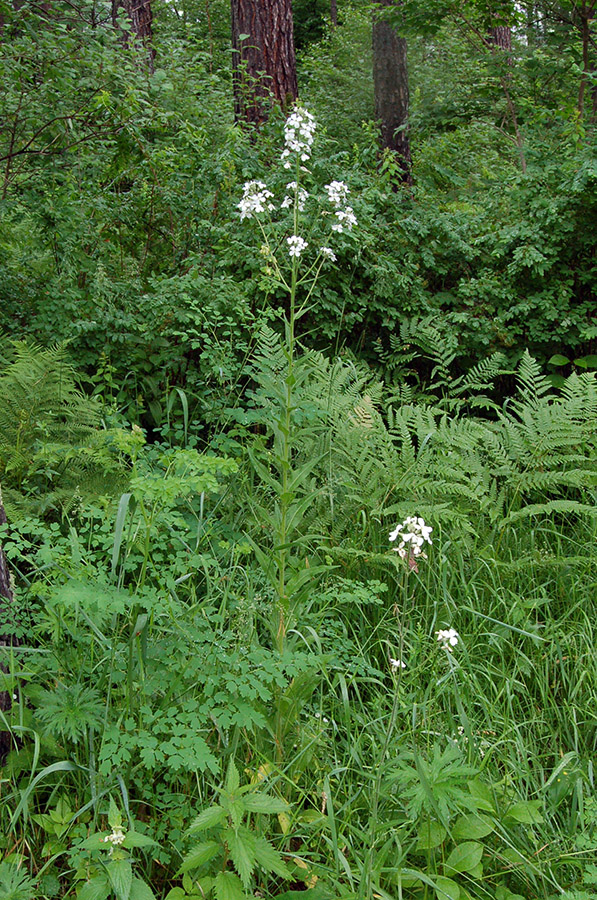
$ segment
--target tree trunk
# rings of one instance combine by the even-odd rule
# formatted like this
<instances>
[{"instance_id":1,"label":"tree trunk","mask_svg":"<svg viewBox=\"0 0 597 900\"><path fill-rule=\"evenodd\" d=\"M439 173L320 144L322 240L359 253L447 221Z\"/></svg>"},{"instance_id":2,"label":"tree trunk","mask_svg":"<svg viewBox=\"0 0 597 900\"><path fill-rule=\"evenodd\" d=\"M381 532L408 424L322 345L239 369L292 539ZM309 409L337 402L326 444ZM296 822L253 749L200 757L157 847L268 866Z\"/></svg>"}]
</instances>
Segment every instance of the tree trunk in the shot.
<instances>
[{"instance_id":1,"label":"tree trunk","mask_svg":"<svg viewBox=\"0 0 597 900\"><path fill-rule=\"evenodd\" d=\"M15 644L16 640L10 635L2 635L2 626L11 620L13 613L11 607L14 601L10 575L5 555L0 544L0 672L6 672L7 669L2 658L2 648L8 647ZM11 747L11 738L9 733L0 730L0 766ZM0 691L0 710L4 713L11 709L12 701L10 691ZM2 500L1 487L0 489L0 525L8 523Z\"/></svg>"},{"instance_id":2,"label":"tree trunk","mask_svg":"<svg viewBox=\"0 0 597 900\"><path fill-rule=\"evenodd\" d=\"M394 28L382 16L376 15L373 22L373 68L376 115L380 121L382 149L389 149L393 152L400 167L401 175L396 179L395 190L400 183L412 185L410 144L407 126L409 105L409 92L407 58L407 43L405 38L399 37ZM395 5L393 0L382 0L383 5L387 7Z\"/></svg>"},{"instance_id":3,"label":"tree trunk","mask_svg":"<svg viewBox=\"0 0 597 900\"><path fill-rule=\"evenodd\" d=\"M131 29L123 31L122 36L123 45L127 48L132 36L141 41L148 52L148 66L150 73L154 71L155 50L153 46L152 23L153 18L151 6L151 0L112 0L112 19L114 27L117 27L117 19L121 9L130 21Z\"/></svg>"},{"instance_id":4,"label":"tree trunk","mask_svg":"<svg viewBox=\"0 0 597 900\"><path fill-rule=\"evenodd\" d=\"M292 0L231 0L232 28L234 105L236 121L242 124L259 125L267 119L271 97L285 109L297 99L298 93L293 29Z\"/></svg>"},{"instance_id":5,"label":"tree trunk","mask_svg":"<svg viewBox=\"0 0 597 900\"><path fill-rule=\"evenodd\" d=\"M594 70L589 57L589 49L592 39L590 23L594 16L596 4L593 0L589 3L584 0L580 8L577 7L577 14L580 20L579 27L582 43L583 70L580 81L577 108L578 106L579 116L582 118L584 111L586 89L590 73ZM592 98L593 102L591 119L594 113L595 93Z\"/></svg>"},{"instance_id":6,"label":"tree trunk","mask_svg":"<svg viewBox=\"0 0 597 900\"><path fill-rule=\"evenodd\" d=\"M332 26L337 27L338 23L337 8L337 0L330 0L330 17Z\"/></svg>"},{"instance_id":7,"label":"tree trunk","mask_svg":"<svg viewBox=\"0 0 597 900\"><path fill-rule=\"evenodd\" d=\"M489 41L501 50L512 51L512 38L510 26L497 26L490 29Z\"/></svg>"}]
</instances>

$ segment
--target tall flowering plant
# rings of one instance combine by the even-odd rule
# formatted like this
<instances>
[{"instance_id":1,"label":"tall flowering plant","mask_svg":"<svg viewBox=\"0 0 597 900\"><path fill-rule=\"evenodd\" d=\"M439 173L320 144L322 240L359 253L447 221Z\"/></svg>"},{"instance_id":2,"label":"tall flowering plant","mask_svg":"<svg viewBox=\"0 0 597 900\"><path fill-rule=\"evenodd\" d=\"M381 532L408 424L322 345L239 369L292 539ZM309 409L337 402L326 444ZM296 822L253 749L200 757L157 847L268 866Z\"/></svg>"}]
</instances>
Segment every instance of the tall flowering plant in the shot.
<instances>
[{"instance_id":1,"label":"tall flowering plant","mask_svg":"<svg viewBox=\"0 0 597 900\"><path fill-rule=\"evenodd\" d=\"M287 312L283 313L285 372L271 388L276 404L275 421L268 422L274 433L273 457L276 477L255 462L256 472L276 495L274 513L263 514L269 531L273 531L273 558L256 545L255 550L274 588L276 597L275 632L278 649L282 652L288 627L290 608L301 587L316 574L316 569L297 571L295 550L300 542L300 521L316 495L308 487L312 466L297 467L295 450L297 435L293 414L299 401L300 365L296 344L296 323L306 311L322 267L337 261L333 246L321 246L313 241L309 227L310 216L317 210L318 221L328 222L330 243L334 242L336 235L351 231L358 221L349 202L350 188L342 181L333 181L325 186L319 202L304 186L310 174L307 165L311 158L316 129L315 119L307 109L297 106L287 118L284 128L284 145L280 160L283 169L291 172L281 199L264 181L254 180L245 183L238 207L241 222L248 220L256 222L263 241L261 249L267 273L288 295ZM280 238L280 224L285 230Z\"/></svg>"}]
</instances>

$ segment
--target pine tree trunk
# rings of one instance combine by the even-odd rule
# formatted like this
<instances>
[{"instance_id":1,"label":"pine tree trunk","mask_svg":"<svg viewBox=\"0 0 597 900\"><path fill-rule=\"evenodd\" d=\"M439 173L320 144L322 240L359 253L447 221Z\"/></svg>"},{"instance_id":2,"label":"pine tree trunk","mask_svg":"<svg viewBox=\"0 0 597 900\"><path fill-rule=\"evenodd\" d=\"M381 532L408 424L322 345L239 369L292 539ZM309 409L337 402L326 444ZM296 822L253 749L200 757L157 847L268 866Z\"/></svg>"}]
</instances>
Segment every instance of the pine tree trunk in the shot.
<instances>
[{"instance_id":1,"label":"pine tree trunk","mask_svg":"<svg viewBox=\"0 0 597 900\"><path fill-rule=\"evenodd\" d=\"M297 99L298 93L293 29L292 0L231 0L232 26L234 105L236 121L242 124L259 125L267 119L272 97L284 110Z\"/></svg>"},{"instance_id":2,"label":"pine tree trunk","mask_svg":"<svg viewBox=\"0 0 597 900\"><path fill-rule=\"evenodd\" d=\"M112 19L114 27L117 27L117 18L121 9L130 21L131 27L130 31L126 30L122 32L123 45L127 47L132 36L141 41L148 52L148 66L150 73L154 71L155 50L153 44L152 24L153 18L151 0L112 0Z\"/></svg>"},{"instance_id":3,"label":"pine tree trunk","mask_svg":"<svg viewBox=\"0 0 597 900\"><path fill-rule=\"evenodd\" d=\"M15 639L10 635L3 634L2 625L9 622L13 616L12 605L14 601L10 575L5 555L0 544L0 672L6 672L7 668L3 659L3 648L16 644ZM9 733L0 730L0 766L11 748L11 741ZM12 703L11 696L8 691L0 691L0 710L4 713L10 710ZM0 490L0 525L7 524L7 519L2 500L1 488Z\"/></svg>"},{"instance_id":4,"label":"pine tree trunk","mask_svg":"<svg viewBox=\"0 0 597 900\"><path fill-rule=\"evenodd\" d=\"M491 29L489 38L491 43L502 50L508 51L512 51L512 38L510 26L496 26Z\"/></svg>"},{"instance_id":5,"label":"pine tree trunk","mask_svg":"<svg viewBox=\"0 0 597 900\"><path fill-rule=\"evenodd\" d=\"M382 148L392 150L402 171L397 183L412 184L410 142L407 128L409 105L409 90L407 60L407 43L405 38L399 37L394 28L383 17L375 16L373 23L373 68L376 116L380 120ZM393 0L382 0L384 6L394 6Z\"/></svg>"},{"instance_id":6,"label":"pine tree trunk","mask_svg":"<svg viewBox=\"0 0 597 900\"><path fill-rule=\"evenodd\" d=\"M331 22L334 27L337 27L338 23L337 8L337 0L330 0L330 16Z\"/></svg>"}]
</instances>

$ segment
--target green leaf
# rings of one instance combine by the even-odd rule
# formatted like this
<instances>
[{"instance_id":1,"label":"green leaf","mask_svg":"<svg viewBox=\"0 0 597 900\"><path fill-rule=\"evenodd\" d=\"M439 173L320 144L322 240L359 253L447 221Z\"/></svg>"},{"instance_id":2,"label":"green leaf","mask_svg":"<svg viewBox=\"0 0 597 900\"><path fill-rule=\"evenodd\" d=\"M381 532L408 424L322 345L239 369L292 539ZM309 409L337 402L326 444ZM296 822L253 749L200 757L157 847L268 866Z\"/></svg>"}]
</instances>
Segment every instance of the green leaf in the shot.
<instances>
[{"instance_id":1,"label":"green leaf","mask_svg":"<svg viewBox=\"0 0 597 900\"><path fill-rule=\"evenodd\" d=\"M591 354L574 360L575 365L581 368L597 368L597 355Z\"/></svg>"},{"instance_id":2,"label":"green leaf","mask_svg":"<svg viewBox=\"0 0 597 900\"><path fill-rule=\"evenodd\" d=\"M571 361L566 357L560 354L555 354L548 360L548 364L560 366L568 364Z\"/></svg>"},{"instance_id":3,"label":"green leaf","mask_svg":"<svg viewBox=\"0 0 597 900\"><path fill-rule=\"evenodd\" d=\"M227 872L220 872L215 880L215 890L216 900L246 900L246 896L243 890L242 884L237 875Z\"/></svg>"},{"instance_id":4,"label":"green leaf","mask_svg":"<svg viewBox=\"0 0 597 900\"><path fill-rule=\"evenodd\" d=\"M459 900L461 892L458 884L449 878L442 876L437 876L435 880L435 888L437 900Z\"/></svg>"},{"instance_id":5,"label":"green leaf","mask_svg":"<svg viewBox=\"0 0 597 900\"><path fill-rule=\"evenodd\" d=\"M238 790L240 784L239 773L232 758L230 761L226 778L225 787L226 792L233 793Z\"/></svg>"},{"instance_id":6,"label":"green leaf","mask_svg":"<svg viewBox=\"0 0 597 900\"><path fill-rule=\"evenodd\" d=\"M185 857L179 871L181 873L187 872L191 869L198 868L210 860L222 849L222 845L218 842L212 841L197 844Z\"/></svg>"},{"instance_id":7,"label":"green leaf","mask_svg":"<svg viewBox=\"0 0 597 900\"><path fill-rule=\"evenodd\" d=\"M223 803L228 806L228 812L232 820L232 822L235 828L239 828L243 819L244 811L244 799L239 795L232 794L225 802L223 799Z\"/></svg>"},{"instance_id":8,"label":"green leaf","mask_svg":"<svg viewBox=\"0 0 597 900\"><path fill-rule=\"evenodd\" d=\"M155 895L150 887L141 879L135 876L133 877L129 900L156 900Z\"/></svg>"},{"instance_id":9,"label":"green leaf","mask_svg":"<svg viewBox=\"0 0 597 900\"><path fill-rule=\"evenodd\" d=\"M465 872L469 872L478 865L482 857L484 848L482 844L474 841L467 841L455 847L448 857L445 864L446 869L461 873Z\"/></svg>"},{"instance_id":10,"label":"green leaf","mask_svg":"<svg viewBox=\"0 0 597 900\"><path fill-rule=\"evenodd\" d=\"M111 577L114 581L116 577L116 569L120 553L120 549L122 544L125 520L132 493L123 493L120 498L115 523L111 563Z\"/></svg>"},{"instance_id":11,"label":"green leaf","mask_svg":"<svg viewBox=\"0 0 597 900\"><path fill-rule=\"evenodd\" d=\"M539 811L541 801L537 800L531 801L520 801L512 805L505 814L506 818L510 818L519 823L524 824L538 824L543 821L543 817Z\"/></svg>"},{"instance_id":12,"label":"green leaf","mask_svg":"<svg viewBox=\"0 0 597 900\"><path fill-rule=\"evenodd\" d=\"M215 878L211 876L204 876L195 879L194 885L193 898L196 896L195 891L198 892L197 896L200 900L204 900L207 895L212 889L215 883Z\"/></svg>"},{"instance_id":13,"label":"green leaf","mask_svg":"<svg viewBox=\"0 0 597 900\"><path fill-rule=\"evenodd\" d=\"M476 779L474 779L468 783L469 791L474 799L476 808L482 810L491 812L495 812L495 806L493 796L491 790L488 785Z\"/></svg>"},{"instance_id":14,"label":"green leaf","mask_svg":"<svg viewBox=\"0 0 597 900\"><path fill-rule=\"evenodd\" d=\"M226 819L226 814L224 809L220 805L215 805L203 811L198 815L189 828L187 833L191 834L211 828L223 824Z\"/></svg>"},{"instance_id":15,"label":"green leaf","mask_svg":"<svg viewBox=\"0 0 597 900\"><path fill-rule=\"evenodd\" d=\"M187 897L187 893L183 888L179 887L173 887L168 893L165 898L165 900L183 900Z\"/></svg>"},{"instance_id":16,"label":"green leaf","mask_svg":"<svg viewBox=\"0 0 597 900\"><path fill-rule=\"evenodd\" d=\"M473 882L480 882L483 876L483 872L484 870L481 861L477 866L473 867L468 873L469 878L473 880Z\"/></svg>"},{"instance_id":17,"label":"green leaf","mask_svg":"<svg viewBox=\"0 0 597 900\"><path fill-rule=\"evenodd\" d=\"M77 900L105 900L111 892L111 887L108 879L103 876L98 876L85 883L78 893Z\"/></svg>"},{"instance_id":18,"label":"green leaf","mask_svg":"<svg viewBox=\"0 0 597 900\"><path fill-rule=\"evenodd\" d=\"M259 792L244 795L243 800L245 811L267 814L278 814L289 810L289 806L284 800Z\"/></svg>"},{"instance_id":19,"label":"green leaf","mask_svg":"<svg viewBox=\"0 0 597 900\"><path fill-rule=\"evenodd\" d=\"M128 831L121 845L125 848L133 848L135 847L140 848L152 846L158 846L158 843L146 835L132 831Z\"/></svg>"},{"instance_id":20,"label":"green leaf","mask_svg":"<svg viewBox=\"0 0 597 900\"><path fill-rule=\"evenodd\" d=\"M291 878L292 874L284 862L278 851L263 837L258 837L255 841L255 858L260 867L267 872L273 872L279 876L285 878Z\"/></svg>"},{"instance_id":21,"label":"green leaf","mask_svg":"<svg viewBox=\"0 0 597 900\"><path fill-rule=\"evenodd\" d=\"M107 845L105 839L109 833L108 831L103 833L96 833L91 835L86 839L76 845L78 849L98 850L101 849L107 850L110 844Z\"/></svg>"},{"instance_id":22,"label":"green leaf","mask_svg":"<svg viewBox=\"0 0 597 900\"><path fill-rule=\"evenodd\" d=\"M490 834L494 829L494 824L488 817L472 814L461 816L456 822L452 831L452 836L455 841L468 840L478 840Z\"/></svg>"},{"instance_id":23,"label":"green leaf","mask_svg":"<svg viewBox=\"0 0 597 900\"><path fill-rule=\"evenodd\" d=\"M106 866L107 872L118 900L130 900L130 895L132 884L132 863L128 860L114 860Z\"/></svg>"},{"instance_id":24,"label":"green leaf","mask_svg":"<svg viewBox=\"0 0 597 900\"><path fill-rule=\"evenodd\" d=\"M417 849L424 850L432 849L440 845L445 839L447 832L443 825L435 821L429 821L422 824L419 828L417 836Z\"/></svg>"},{"instance_id":25,"label":"green leaf","mask_svg":"<svg viewBox=\"0 0 597 900\"><path fill-rule=\"evenodd\" d=\"M225 835L230 852L231 858L245 888L248 888L255 863L255 850L254 846L255 842L254 836L246 829L239 829L237 832L232 829L228 829Z\"/></svg>"},{"instance_id":26,"label":"green leaf","mask_svg":"<svg viewBox=\"0 0 597 900\"><path fill-rule=\"evenodd\" d=\"M108 822L111 828L114 829L122 826L122 818L121 814L112 797L110 797L109 805Z\"/></svg>"}]
</instances>

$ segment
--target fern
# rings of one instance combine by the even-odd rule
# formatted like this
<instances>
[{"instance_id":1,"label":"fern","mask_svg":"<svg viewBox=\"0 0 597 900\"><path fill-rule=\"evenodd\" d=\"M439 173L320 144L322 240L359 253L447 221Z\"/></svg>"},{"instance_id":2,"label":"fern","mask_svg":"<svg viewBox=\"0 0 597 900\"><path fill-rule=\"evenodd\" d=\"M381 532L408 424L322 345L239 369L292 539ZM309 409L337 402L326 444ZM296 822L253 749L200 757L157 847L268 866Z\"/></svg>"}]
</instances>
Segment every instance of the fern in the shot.
<instances>
[{"instance_id":1,"label":"fern","mask_svg":"<svg viewBox=\"0 0 597 900\"><path fill-rule=\"evenodd\" d=\"M100 421L99 406L79 390L74 370L68 361L65 345L45 349L19 341L14 346L12 357L0 375L0 477L4 487L7 506L15 512L26 507L31 511L32 496L36 493L43 495L43 508L56 504L62 491L65 499L72 496L74 488L85 480L86 473L95 468L97 461L90 449ZM38 481L40 490L31 490ZM37 503L37 511L44 511Z\"/></svg>"},{"instance_id":2,"label":"fern","mask_svg":"<svg viewBox=\"0 0 597 900\"><path fill-rule=\"evenodd\" d=\"M483 521L488 529L505 526L519 517L557 514L577 517L590 513L593 489L597 483L595 416L597 401L595 380L591 375L572 376L559 395L554 393L533 359L527 356L520 362L517 397L500 411L495 422L464 413L462 406L447 410L442 399L434 404L404 403L388 408L384 417L377 404L369 404L366 426L354 416L338 415L338 407L333 424L333 468L354 522L359 510L378 521L412 512L457 526L463 535L478 529ZM483 390L502 365L502 359L494 358L469 373L457 387L458 392L470 391L469 406L475 403L475 389ZM342 538L337 527L333 528L337 540Z\"/></svg>"}]
</instances>

